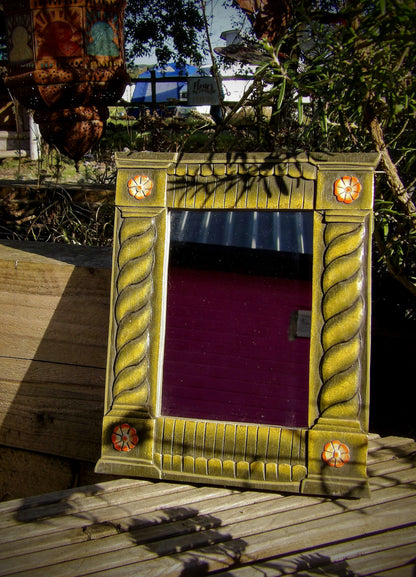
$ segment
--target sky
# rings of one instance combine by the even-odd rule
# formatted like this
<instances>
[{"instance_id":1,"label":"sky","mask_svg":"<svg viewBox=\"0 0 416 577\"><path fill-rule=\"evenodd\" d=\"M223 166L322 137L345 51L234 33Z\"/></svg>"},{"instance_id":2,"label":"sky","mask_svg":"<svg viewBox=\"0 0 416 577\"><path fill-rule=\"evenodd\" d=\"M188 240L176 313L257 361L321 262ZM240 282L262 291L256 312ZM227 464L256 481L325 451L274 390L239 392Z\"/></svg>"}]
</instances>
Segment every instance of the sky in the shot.
<instances>
[{"instance_id":1,"label":"sky","mask_svg":"<svg viewBox=\"0 0 416 577\"><path fill-rule=\"evenodd\" d=\"M207 18L211 33L211 43L213 48L221 46L225 46L225 41L220 38L222 32L236 28L236 14L238 17L238 12L234 9L230 8L226 8L223 6L224 0L211 0L207 2ZM137 60L137 64L155 64L156 60L154 56L150 56L148 57L141 57ZM210 64L209 55L205 64ZM202 39L205 43L205 37L202 31L203 39Z\"/></svg>"},{"instance_id":2,"label":"sky","mask_svg":"<svg viewBox=\"0 0 416 577\"><path fill-rule=\"evenodd\" d=\"M223 5L223 0L214 0L208 4L207 16L211 31L211 41L213 47L224 46L225 42L220 37L221 33L227 30L230 30L236 27L235 23L237 11L234 9L225 8Z\"/></svg>"}]
</instances>

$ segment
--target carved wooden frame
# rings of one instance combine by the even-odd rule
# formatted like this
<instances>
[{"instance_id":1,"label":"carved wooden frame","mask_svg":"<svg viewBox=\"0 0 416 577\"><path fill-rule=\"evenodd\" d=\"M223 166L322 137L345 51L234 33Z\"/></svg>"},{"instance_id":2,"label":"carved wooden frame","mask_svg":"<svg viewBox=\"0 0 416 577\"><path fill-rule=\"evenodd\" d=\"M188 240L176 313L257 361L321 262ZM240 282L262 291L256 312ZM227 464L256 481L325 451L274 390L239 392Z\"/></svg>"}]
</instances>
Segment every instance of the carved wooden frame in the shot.
<instances>
[{"instance_id":1,"label":"carved wooden frame","mask_svg":"<svg viewBox=\"0 0 416 577\"><path fill-rule=\"evenodd\" d=\"M102 454L96 468L97 472L275 490L328 495L361 496L368 492L366 468L369 392L370 281L373 181L378 158L375 154L306 154L293 158L260 153L227 155L130 153L117 155L118 168L111 310ZM314 212L313 298L309 388L309 427L294 429L263 425L166 417L160 414L168 251L168 213L171 208L230 210L306 210Z\"/></svg>"}]
</instances>

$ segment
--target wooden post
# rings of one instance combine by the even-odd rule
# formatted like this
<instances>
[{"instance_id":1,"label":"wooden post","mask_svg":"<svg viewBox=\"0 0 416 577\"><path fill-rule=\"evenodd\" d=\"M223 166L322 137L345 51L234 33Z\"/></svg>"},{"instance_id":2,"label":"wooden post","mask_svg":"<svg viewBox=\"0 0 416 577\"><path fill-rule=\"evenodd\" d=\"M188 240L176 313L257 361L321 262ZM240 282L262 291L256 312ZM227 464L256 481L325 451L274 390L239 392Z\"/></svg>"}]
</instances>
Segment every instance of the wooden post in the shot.
<instances>
[{"instance_id":1,"label":"wooden post","mask_svg":"<svg viewBox=\"0 0 416 577\"><path fill-rule=\"evenodd\" d=\"M152 103L152 113L154 113L156 109L156 74L154 70L151 70L151 83Z\"/></svg>"},{"instance_id":2,"label":"wooden post","mask_svg":"<svg viewBox=\"0 0 416 577\"><path fill-rule=\"evenodd\" d=\"M38 160L40 156L40 134L39 125L34 121L32 112L29 112L29 134L30 156L31 160Z\"/></svg>"}]
</instances>

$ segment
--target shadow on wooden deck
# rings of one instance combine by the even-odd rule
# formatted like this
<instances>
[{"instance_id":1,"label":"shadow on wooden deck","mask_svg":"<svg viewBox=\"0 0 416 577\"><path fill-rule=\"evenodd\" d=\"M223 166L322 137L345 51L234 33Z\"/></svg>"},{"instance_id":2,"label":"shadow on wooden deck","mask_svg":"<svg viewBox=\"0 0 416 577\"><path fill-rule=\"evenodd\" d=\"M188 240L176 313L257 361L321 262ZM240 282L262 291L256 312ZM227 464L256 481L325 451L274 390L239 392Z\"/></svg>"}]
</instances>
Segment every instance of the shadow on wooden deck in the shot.
<instances>
[{"instance_id":1,"label":"shadow on wooden deck","mask_svg":"<svg viewBox=\"0 0 416 577\"><path fill-rule=\"evenodd\" d=\"M26 260L21 249L18 254L12 251L3 257L0 308L3 329L0 344L0 385L2 389L0 441L4 449L31 452L31 466L13 471L3 458L0 468L2 488L19 481L30 490L39 478L49 477L49 489L40 490L45 494L0 503L0 574L39 577L99 577L195 577L212 575L227 577L326 576L376 575L380 577L416 577L416 443L412 439L374 436L370 439L368 466L371 497L359 500L336 499L118 478L104 483L102 476L85 476L77 481L87 486L50 493L57 476L61 487L73 486L83 463L92 463L99 457L108 319L110 276L109 251L102 264L78 265L58 258L32 252ZM65 465L70 477L58 473Z\"/></svg>"},{"instance_id":2,"label":"shadow on wooden deck","mask_svg":"<svg viewBox=\"0 0 416 577\"><path fill-rule=\"evenodd\" d=\"M229 577L275 577L281 575L345 577L375 575L382 577L414 577L416 573L416 443L411 439L392 437L375 437L370 440L369 466L371 497L359 500L333 499L137 480L120 479L87 487L0 504L0 575L62 576L151 577L161 575L180 577L198 577L206 575Z\"/></svg>"}]
</instances>

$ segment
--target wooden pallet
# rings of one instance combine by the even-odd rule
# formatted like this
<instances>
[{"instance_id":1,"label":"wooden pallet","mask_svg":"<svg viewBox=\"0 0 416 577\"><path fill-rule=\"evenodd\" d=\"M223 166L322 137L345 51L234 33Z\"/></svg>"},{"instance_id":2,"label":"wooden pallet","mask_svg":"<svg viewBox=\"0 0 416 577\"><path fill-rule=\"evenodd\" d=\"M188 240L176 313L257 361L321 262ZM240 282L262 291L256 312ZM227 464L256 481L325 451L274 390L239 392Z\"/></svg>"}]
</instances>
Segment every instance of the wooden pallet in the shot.
<instances>
[{"instance_id":1,"label":"wooden pallet","mask_svg":"<svg viewBox=\"0 0 416 577\"><path fill-rule=\"evenodd\" d=\"M371 498L359 500L330 499L180 484L122 479L0 504L0 576L13 575L74 577L79 576L131 577L182 576L275 577L280 575L319 576L346 576L413 577L416 573L416 443L411 438L370 438L369 459Z\"/></svg>"},{"instance_id":2,"label":"wooden pallet","mask_svg":"<svg viewBox=\"0 0 416 577\"><path fill-rule=\"evenodd\" d=\"M22 497L54 491L95 482L92 472L101 450L101 432L104 407L104 389L110 295L111 261L111 248L70 246L47 243L1 241L0 246L0 461L0 500Z\"/></svg>"}]
</instances>

